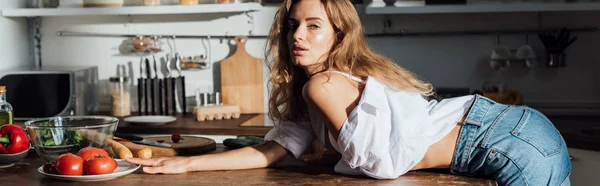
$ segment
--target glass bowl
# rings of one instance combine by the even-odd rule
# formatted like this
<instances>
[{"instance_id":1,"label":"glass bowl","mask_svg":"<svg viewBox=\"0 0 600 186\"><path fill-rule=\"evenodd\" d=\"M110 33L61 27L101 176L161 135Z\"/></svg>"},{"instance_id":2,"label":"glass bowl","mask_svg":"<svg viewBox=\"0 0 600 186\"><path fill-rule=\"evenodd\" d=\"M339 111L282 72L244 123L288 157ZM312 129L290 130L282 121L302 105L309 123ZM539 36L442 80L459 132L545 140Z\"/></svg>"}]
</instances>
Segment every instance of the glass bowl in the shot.
<instances>
[{"instance_id":1,"label":"glass bowl","mask_svg":"<svg viewBox=\"0 0 600 186\"><path fill-rule=\"evenodd\" d=\"M76 154L82 148L90 146L100 148L105 148L107 138L112 136L114 131L116 131L118 123L118 118L106 116L62 116L56 117L35 119L25 122L25 126L34 148L39 156L47 161L55 161L62 154L70 152Z\"/></svg>"}]
</instances>

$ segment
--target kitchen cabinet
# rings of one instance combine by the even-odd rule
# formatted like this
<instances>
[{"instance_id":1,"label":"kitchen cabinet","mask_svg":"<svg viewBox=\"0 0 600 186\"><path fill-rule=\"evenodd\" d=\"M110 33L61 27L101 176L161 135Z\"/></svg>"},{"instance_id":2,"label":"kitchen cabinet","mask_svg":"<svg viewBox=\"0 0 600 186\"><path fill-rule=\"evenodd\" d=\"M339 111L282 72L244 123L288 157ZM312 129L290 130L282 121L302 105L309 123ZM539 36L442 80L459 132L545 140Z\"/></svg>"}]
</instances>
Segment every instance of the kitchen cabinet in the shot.
<instances>
[{"instance_id":1,"label":"kitchen cabinet","mask_svg":"<svg viewBox=\"0 0 600 186\"><path fill-rule=\"evenodd\" d=\"M193 14L216 13L233 13L253 11L260 10L263 6L259 3L236 3L232 4L211 4L189 5L172 5L150 6L133 6L115 7L93 8L82 8L76 7L60 8L10 8L2 9L1 15L5 17L37 17L60 16L87 16L110 15L154 15L177 14Z\"/></svg>"},{"instance_id":2,"label":"kitchen cabinet","mask_svg":"<svg viewBox=\"0 0 600 186\"><path fill-rule=\"evenodd\" d=\"M567 11L595 11L600 10L600 2L596 1L577 1L573 2L559 1L539 1L541 0L521 2L517 1L495 0L468 0L467 4L445 5L425 5L425 1L403 0L396 1L395 6L386 6L383 0L375 0L366 7L366 14L424 14L447 13L491 13L514 12L544 12Z\"/></svg>"}]
</instances>

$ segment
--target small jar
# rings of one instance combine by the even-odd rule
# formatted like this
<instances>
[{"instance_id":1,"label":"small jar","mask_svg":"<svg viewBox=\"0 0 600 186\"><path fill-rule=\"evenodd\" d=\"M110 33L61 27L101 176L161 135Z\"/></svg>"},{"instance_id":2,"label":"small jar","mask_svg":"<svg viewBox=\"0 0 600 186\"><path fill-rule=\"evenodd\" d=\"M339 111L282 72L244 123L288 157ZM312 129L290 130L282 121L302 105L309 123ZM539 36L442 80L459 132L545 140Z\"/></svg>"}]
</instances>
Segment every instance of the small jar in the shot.
<instances>
[{"instance_id":1,"label":"small jar","mask_svg":"<svg viewBox=\"0 0 600 186\"><path fill-rule=\"evenodd\" d=\"M113 77L109 78L111 95L111 107L112 115L118 117L122 117L131 115L131 101L130 86L128 82L128 78L120 76L118 77Z\"/></svg>"},{"instance_id":2,"label":"small jar","mask_svg":"<svg viewBox=\"0 0 600 186\"><path fill-rule=\"evenodd\" d=\"M143 4L146 6L151 6L158 5L162 4L160 2L160 0L143 0Z\"/></svg>"},{"instance_id":3,"label":"small jar","mask_svg":"<svg viewBox=\"0 0 600 186\"><path fill-rule=\"evenodd\" d=\"M142 52L146 51L146 49L150 43L142 36L138 36L134 39L133 46L138 52Z\"/></svg>"},{"instance_id":4,"label":"small jar","mask_svg":"<svg viewBox=\"0 0 600 186\"><path fill-rule=\"evenodd\" d=\"M181 0L179 1L181 5L195 5L199 4L199 1L197 0Z\"/></svg>"}]
</instances>

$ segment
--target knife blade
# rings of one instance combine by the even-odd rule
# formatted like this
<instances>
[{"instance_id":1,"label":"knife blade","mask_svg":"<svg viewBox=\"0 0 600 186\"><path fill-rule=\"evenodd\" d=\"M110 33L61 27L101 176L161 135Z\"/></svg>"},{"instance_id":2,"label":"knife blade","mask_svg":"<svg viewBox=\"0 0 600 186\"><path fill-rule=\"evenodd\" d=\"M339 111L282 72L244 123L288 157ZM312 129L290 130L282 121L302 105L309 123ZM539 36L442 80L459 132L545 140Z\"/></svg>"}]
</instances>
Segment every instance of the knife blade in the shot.
<instances>
[{"instance_id":1,"label":"knife blade","mask_svg":"<svg viewBox=\"0 0 600 186\"><path fill-rule=\"evenodd\" d=\"M154 85L154 79L152 73L152 67L150 63L150 61L147 57L146 62L147 69L146 67L148 81L149 87L149 94L150 94L148 98L150 100L150 104L151 105L147 106L147 111L149 106L150 113L151 115L155 115L155 100L154 102L155 97L154 90L155 92Z\"/></svg>"},{"instance_id":2,"label":"knife blade","mask_svg":"<svg viewBox=\"0 0 600 186\"><path fill-rule=\"evenodd\" d=\"M117 137L129 140L133 142L134 143L146 145L161 147L170 148L171 146L171 144L165 143L160 143L156 141L146 139L142 137L130 134L122 133L118 132L114 132L113 135Z\"/></svg>"},{"instance_id":3,"label":"knife blade","mask_svg":"<svg viewBox=\"0 0 600 186\"><path fill-rule=\"evenodd\" d=\"M144 107L145 111L145 115L149 115L149 94L148 90L149 84L148 80L150 76L150 62L148 58L146 58L145 61L145 65L146 75L144 81L144 95L145 103Z\"/></svg>"}]
</instances>

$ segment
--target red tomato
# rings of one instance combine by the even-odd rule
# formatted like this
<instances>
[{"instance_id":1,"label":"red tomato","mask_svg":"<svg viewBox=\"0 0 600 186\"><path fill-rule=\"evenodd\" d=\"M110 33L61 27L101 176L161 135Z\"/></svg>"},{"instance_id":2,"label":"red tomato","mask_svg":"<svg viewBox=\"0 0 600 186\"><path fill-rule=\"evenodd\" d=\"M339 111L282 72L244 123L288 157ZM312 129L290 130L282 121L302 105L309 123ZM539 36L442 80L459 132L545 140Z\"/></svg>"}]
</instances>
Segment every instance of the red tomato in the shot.
<instances>
[{"instance_id":1,"label":"red tomato","mask_svg":"<svg viewBox=\"0 0 600 186\"><path fill-rule=\"evenodd\" d=\"M82 158L78 156L71 153L67 153L60 155L57 160L56 167L56 168L59 174L64 175L83 175L84 166L84 162Z\"/></svg>"},{"instance_id":2,"label":"red tomato","mask_svg":"<svg viewBox=\"0 0 600 186\"><path fill-rule=\"evenodd\" d=\"M91 175L107 174L112 173L117 168L118 164L115 160L109 157L97 157L95 158L91 158L86 160L85 163L85 170L86 174Z\"/></svg>"},{"instance_id":3,"label":"red tomato","mask_svg":"<svg viewBox=\"0 0 600 186\"><path fill-rule=\"evenodd\" d=\"M171 137L172 142L177 143L181 140L181 136L178 134L172 134Z\"/></svg>"},{"instance_id":4,"label":"red tomato","mask_svg":"<svg viewBox=\"0 0 600 186\"><path fill-rule=\"evenodd\" d=\"M103 149L98 148L94 147L87 147L80 149L77 154L79 156L85 161L88 159L93 158L98 156L109 157L110 157L107 152Z\"/></svg>"},{"instance_id":5,"label":"red tomato","mask_svg":"<svg viewBox=\"0 0 600 186\"><path fill-rule=\"evenodd\" d=\"M48 162L43 166L43 170L45 173L54 174L59 174L57 170L56 169L56 163L54 162Z\"/></svg>"}]
</instances>

